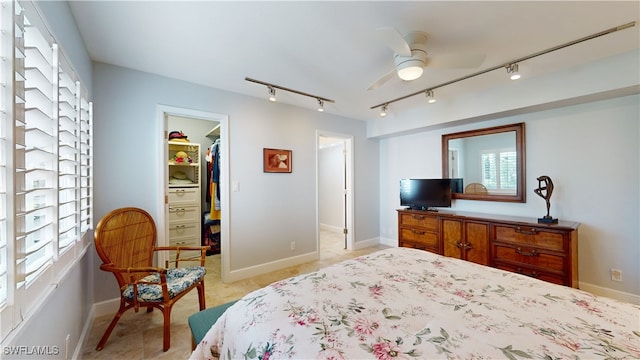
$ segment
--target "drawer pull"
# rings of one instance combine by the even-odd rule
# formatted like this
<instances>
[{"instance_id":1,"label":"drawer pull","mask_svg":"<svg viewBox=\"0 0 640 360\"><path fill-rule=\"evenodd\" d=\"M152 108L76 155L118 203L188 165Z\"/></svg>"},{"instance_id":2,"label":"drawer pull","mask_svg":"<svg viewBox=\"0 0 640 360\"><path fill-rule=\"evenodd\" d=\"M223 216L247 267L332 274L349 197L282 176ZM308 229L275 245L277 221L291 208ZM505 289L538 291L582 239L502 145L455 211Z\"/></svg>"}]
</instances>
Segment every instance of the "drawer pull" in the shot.
<instances>
[{"instance_id":1,"label":"drawer pull","mask_svg":"<svg viewBox=\"0 0 640 360\"><path fill-rule=\"evenodd\" d=\"M456 246L461 249L469 250L473 248L472 244L467 242L465 243L463 243L460 241L456 243Z\"/></svg>"},{"instance_id":2,"label":"drawer pull","mask_svg":"<svg viewBox=\"0 0 640 360\"><path fill-rule=\"evenodd\" d=\"M415 234L419 235L423 235L426 233L423 231L419 231L414 229L410 230Z\"/></svg>"},{"instance_id":3,"label":"drawer pull","mask_svg":"<svg viewBox=\"0 0 640 360\"><path fill-rule=\"evenodd\" d=\"M529 230L523 230L520 226L516 227L515 231L518 233L529 235L536 235L538 232L538 230L534 228L532 228Z\"/></svg>"},{"instance_id":4,"label":"drawer pull","mask_svg":"<svg viewBox=\"0 0 640 360\"><path fill-rule=\"evenodd\" d=\"M423 215L415 215L414 213L413 217L414 219L419 220L424 220L425 218L425 216Z\"/></svg>"},{"instance_id":5,"label":"drawer pull","mask_svg":"<svg viewBox=\"0 0 640 360\"><path fill-rule=\"evenodd\" d=\"M522 268L517 268L517 272L520 274L535 278L537 278L541 275L535 271L533 271L530 273L528 273L528 274L523 271Z\"/></svg>"},{"instance_id":6,"label":"drawer pull","mask_svg":"<svg viewBox=\"0 0 640 360\"><path fill-rule=\"evenodd\" d=\"M539 253L534 249L529 252L524 252L521 247L519 247L515 249L515 251L516 253L524 256L530 256L528 257L538 256L541 254Z\"/></svg>"},{"instance_id":7,"label":"drawer pull","mask_svg":"<svg viewBox=\"0 0 640 360\"><path fill-rule=\"evenodd\" d=\"M458 241L456 244L457 247L461 249L462 249L464 245L463 244L461 241Z\"/></svg>"}]
</instances>

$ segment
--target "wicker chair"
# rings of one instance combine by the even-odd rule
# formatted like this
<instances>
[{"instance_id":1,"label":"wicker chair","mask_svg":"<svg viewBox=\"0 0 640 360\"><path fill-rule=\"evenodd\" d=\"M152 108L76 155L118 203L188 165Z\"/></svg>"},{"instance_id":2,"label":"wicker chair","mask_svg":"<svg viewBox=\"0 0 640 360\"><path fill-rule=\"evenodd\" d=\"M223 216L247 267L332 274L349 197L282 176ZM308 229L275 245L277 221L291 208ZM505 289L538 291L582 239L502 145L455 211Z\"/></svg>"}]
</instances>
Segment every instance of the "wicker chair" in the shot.
<instances>
[{"instance_id":1,"label":"wicker chair","mask_svg":"<svg viewBox=\"0 0 640 360\"><path fill-rule=\"evenodd\" d=\"M200 311L205 308L204 284L206 247L156 247L156 227L153 218L144 210L131 207L115 209L103 217L95 228L95 247L102 262L100 269L112 273L116 277L120 290L120 307L95 349L100 351L104 346L115 326L124 312L132 308L137 312L140 307L146 307L149 313L155 308L161 310L164 317L163 352L170 348L170 314L173 304L191 290L197 287ZM176 267L169 268L169 263L165 268L153 267L154 254L158 251L169 251L174 250L176 258L170 263ZM190 250L192 255L196 249L201 252L199 256L181 259L181 251ZM199 262L199 266L187 267L180 267L183 261Z\"/></svg>"}]
</instances>

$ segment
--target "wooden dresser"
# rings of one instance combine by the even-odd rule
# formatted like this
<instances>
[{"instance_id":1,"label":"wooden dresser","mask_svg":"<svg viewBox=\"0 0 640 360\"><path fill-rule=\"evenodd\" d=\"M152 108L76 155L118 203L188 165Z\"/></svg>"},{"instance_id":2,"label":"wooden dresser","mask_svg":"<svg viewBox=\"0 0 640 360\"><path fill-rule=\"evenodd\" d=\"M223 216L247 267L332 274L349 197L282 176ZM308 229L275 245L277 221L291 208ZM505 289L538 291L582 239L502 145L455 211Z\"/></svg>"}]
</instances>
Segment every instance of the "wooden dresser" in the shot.
<instances>
[{"instance_id":1,"label":"wooden dresser","mask_svg":"<svg viewBox=\"0 0 640 360\"><path fill-rule=\"evenodd\" d=\"M578 287L578 232L579 222L561 221L557 224L538 224L537 219L499 215L443 211L398 210L398 222L399 246L417 248L443 255L454 257L505 270L519 273L546 281L567 286Z\"/></svg>"}]
</instances>

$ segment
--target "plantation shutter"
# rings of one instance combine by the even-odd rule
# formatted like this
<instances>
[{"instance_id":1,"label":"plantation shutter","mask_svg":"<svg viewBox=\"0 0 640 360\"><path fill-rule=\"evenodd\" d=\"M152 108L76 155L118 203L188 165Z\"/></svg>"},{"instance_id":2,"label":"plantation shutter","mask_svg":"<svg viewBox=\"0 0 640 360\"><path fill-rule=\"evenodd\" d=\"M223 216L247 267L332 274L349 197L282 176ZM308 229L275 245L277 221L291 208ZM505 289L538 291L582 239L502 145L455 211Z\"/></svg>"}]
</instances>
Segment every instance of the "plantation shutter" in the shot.
<instances>
[{"instance_id":1,"label":"plantation shutter","mask_svg":"<svg viewBox=\"0 0 640 360\"><path fill-rule=\"evenodd\" d=\"M58 179L58 254L62 253L79 239L79 169L79 146L80 124L76 109L77 100L77 85L73 77L72 69L63 56L59 56L58 89Z\"/></svg>"},{"instance_id":2,"label":"plantation shutter","mask_svg":"<svg viewBox=\"0 0 640 360\"><path fill-rule=\"evenodd\" d=\"M12 37L14 32L4 32L0 33L0 82L1 86L0 95L0 309L4 309L7 303L9 287L8 260L8 254L9 234L13 232L9 226L8 217L12 213L7 211L9 204L8 193L12 183L12 176L9 172L8 168L11 152L9 147L11 143L12 133L11 120L12 112L13 96L11 92L13 79L12 71L13 45ZM0 10L0 29L6 29L11 27L13 14L10 7L2 6ZM1 331L2 326L0 321L0 335L4 337L5 331ZM0 316L1 320L5 316Z\"/></svg>"},{"instance_id":3,"label":"plantation shutter","mask_svg":"<svg viewBox=\"0 0 640 360\"><path fill-rule=\"evenodd\" d=\"M79 116L80 133L79 142L80 182L80 227L81 237L87 241L91 240L85 236L93 227L93 215L92 211L93 205L93 178L92 135L93 113L92 103L87 100L87 92L78 82L77 86L79 90L78 105L77 105Z\"/></svg>"},{"instance_id":4,"label":"plantation shutter","mask_svg":"<svg viewBox=\"0 0 640 360\"><path fill-rule=\"evenodd\" d=\"M515 151L509 151L505 152L500 152L500 188L503 189L516 190L517 178L516 173L517 165L517 159Z\"/></svg>"},{"instance_id":5,"label":"plantation shutter","mask_svg":"<svg viewBox=\"0 0 640 360\"><path fill-rule=\"evenodd\" d=\"M26 17L18 2L16 4L16 27L23 29L21 42L16 32L15 54L15 122L15 202L16 280L18 289L28 287L37 280L54 261L54 241L56 232L57 204L57 133L58 129L54 117L56 106L57 67L54 62L57 48L53 45L50 38L44 36L39 29L45 27L31 22L36 19Z\"/></svg>"}]
</instances>

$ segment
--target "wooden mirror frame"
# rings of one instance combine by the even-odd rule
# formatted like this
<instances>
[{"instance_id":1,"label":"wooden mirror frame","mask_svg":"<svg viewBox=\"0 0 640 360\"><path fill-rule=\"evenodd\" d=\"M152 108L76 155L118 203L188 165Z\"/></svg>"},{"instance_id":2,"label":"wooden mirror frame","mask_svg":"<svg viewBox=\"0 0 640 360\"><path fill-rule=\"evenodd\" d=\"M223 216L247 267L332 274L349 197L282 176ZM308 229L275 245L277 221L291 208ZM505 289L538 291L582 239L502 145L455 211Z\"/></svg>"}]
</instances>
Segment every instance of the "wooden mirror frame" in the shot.
<instances>
[{"instance_id":1,"label":"wooden mirror frame","mask_svg":"<svg viewBox=\"0 0 640 360\"><path fill-rule=\"evenodd\" d=\"M518 123L516 124L506 125L442 135L442 162L443 178L449 178L449 161L448 157L449 149L449 140L508 132L515 132L515 140L517 156L516 172L517 180L517 187L515 195L488 194L476 194L452 193L452 199L478 200L489 201L512 202L526 202L525 187L525 127L524 123Z\"/></svg>"}]
</instances>

